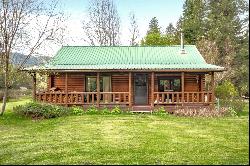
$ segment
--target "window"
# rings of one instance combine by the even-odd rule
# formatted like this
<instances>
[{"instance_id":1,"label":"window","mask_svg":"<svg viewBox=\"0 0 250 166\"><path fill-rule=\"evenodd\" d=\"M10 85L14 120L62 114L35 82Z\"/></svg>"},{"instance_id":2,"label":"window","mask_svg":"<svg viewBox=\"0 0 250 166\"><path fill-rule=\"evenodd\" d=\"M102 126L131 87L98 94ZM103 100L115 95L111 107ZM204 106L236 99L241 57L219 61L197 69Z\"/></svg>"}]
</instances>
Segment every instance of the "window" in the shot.
<instances>
[{"instance_id":1,"label":"window","mask_svg":"<svg viewBox=\"0 0 250 166\"><path fill-rule=\"evenodd\" d=\"M100 84L100 91L103 92L111 92L111 77L109 76L102 76L100 82L101 86Z\"/></svg>"},{"instance_id":2,"label":"window","mask_svg":"<svg viewBox=\"0 0 250 166\"><path fill-rule=\"evenodd\" d=\"M97 90L97 77L95 76L86 76L86 91L89 92L96 92ZM100 91L103 92L110 92L111 90L111 77L109 76L101 76L100 79Z\"/></svg>"},{"instance_id":3,"label":"window","mask_svg":"<svg viewBox=\"0 0 250 166\"><path fill-rule=\"evenodd\" d=\"M96 84L97 80L96 81L96 76L87 76L86 79L86 91L89 92L96 92L97 88Z\"/></svg>"},{"instance_id":4,"label":"window","mask_svg":"<svg viewBox=\"0 0 250 166\"><path fill-rule=\"evenodd\" d=\"M181 91L181 83L180 78L176 77L177 78L172 78L165 77L157 79L159 80L158 83L159 90L160 92L175 91Z\"/></svg>"}]
</instances>

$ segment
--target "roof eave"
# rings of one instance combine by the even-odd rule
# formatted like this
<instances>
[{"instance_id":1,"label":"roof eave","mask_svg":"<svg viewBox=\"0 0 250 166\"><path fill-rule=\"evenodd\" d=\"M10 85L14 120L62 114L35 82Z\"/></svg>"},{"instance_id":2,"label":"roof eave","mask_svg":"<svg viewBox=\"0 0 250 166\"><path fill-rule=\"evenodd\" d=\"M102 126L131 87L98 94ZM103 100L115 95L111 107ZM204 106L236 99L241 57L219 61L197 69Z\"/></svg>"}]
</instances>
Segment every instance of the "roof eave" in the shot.
<instances>
[{"instance_id":1,"label":"roof eave","mask_svg":"<svg viewBox=\"0 0 250 166\"><path fill-rule=\"evenodd\" d=\"M21 71L36 72L122 72L120 71L125 72L222 72L227 70L225 68L221 69L52 69L46 68L48 69L24 69Z\"/></svg>"}]
</instances>

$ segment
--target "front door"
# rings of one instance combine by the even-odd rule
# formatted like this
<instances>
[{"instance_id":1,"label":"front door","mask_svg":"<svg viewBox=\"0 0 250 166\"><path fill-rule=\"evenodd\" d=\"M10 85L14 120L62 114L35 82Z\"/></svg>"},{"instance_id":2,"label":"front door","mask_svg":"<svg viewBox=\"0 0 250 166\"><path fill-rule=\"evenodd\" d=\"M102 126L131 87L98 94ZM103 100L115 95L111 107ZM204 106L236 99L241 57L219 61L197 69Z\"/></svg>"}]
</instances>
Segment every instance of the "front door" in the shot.
<instances>
[{"instance_id":1,"label":"front door","mask_svg":"<svg viewBox=\"0 0 250 166\"><path fill-rule=\"evenodd\" d=\"M147 74L135 74L134 77L134 104L137 105L143 105L148 104L148 100L147 102L148 96L148 87Z\"/></svg>"}]
</instances>

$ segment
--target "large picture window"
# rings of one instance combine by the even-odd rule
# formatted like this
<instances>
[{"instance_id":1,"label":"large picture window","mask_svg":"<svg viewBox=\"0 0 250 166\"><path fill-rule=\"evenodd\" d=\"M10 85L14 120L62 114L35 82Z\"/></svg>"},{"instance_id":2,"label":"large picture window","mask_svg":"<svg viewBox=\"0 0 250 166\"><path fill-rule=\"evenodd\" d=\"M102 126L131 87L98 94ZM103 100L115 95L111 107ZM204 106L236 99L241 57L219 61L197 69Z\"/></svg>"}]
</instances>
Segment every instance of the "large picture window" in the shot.
<instances>
[{"instance_id":1,"label":"large picture window","mask_svg":"<svg viewBox=\"0 0 250 166\"><path fill-rule=\"evenodd\" d=\"M181 79L177 77L161 77L157 80L159 80L158 83L159 91L162 92L170 92L168 91L172 92L171 91L177 92L181 91Z\"/></svg>"},{"instance_id":2,"label":"large picture window","mask_svg":"<svg viewBox=\"0 0 250 166\"><path fill-rule=\"evenodd\" d=\"M97 90L97 77L95 76L86 76L86 91L89 92L96 92ZM100 79L100 91L103 92L111 92L111 77L109 76L101 76Z\"/></svg>"}]
</instances>

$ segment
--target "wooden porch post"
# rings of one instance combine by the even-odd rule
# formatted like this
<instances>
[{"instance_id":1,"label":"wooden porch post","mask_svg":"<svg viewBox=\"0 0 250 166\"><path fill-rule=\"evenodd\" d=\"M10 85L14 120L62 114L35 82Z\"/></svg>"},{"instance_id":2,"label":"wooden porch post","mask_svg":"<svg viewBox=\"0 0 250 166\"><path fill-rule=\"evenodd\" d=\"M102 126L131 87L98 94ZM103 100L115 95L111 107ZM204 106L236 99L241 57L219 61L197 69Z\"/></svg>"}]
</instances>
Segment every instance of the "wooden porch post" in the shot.
<instances>
[{"instance_id":1,"label":"wooden porch post","mask_svg":"<svg viewBox=\"0 0 250 166\"><path fill-rule=\"evenodd\" d=\"M153 111L154 107L154 79L155 75L154 77L155 73L153 71L151 74L151 107Z\"/></svg>"},{"instance_id":2,"label":"wooden porch post","mask_svg":"<svg viewBox=\"0 0 250 166\"><path fill-rule=\"evenodd\" d=\"M212 95L211 99L212 105L212 110L214 107L214 101L215 97L214 94L215 96L214 89L214 72L212 72L211 75L211 87Z\"/></svg>"},{"instance_id":3,"label":"wooden porch post","mask_svg":"<svg viewBox=\"0 0 250 166\"><path fill-rule=\"evenodd\" d=\"M36 101L36 73L34 72L32 76L33 82L33 100Z\"/></svg>"},{"instance_id":4,"label":"wooden porch post","mask_svg":"<svg viewBox=\"0 0 250 166\"><path fill-rule=\"evenodd\" d=\"M202 75L200 75L200 91L203 92L204 87L203 87L203 76ZM205 76L205 75L204 75Z\"/></svg>"},{"instance_id":5,"label":"wooden porch post","mask_svg":"<svg viewBox=\"0 0 250 166\"><path fill-rule=\"evenodd\" d=\"M97 107L101 106L100 105L100 72L97 72Z\"/></svg>"},{"instance_id":6,"label":"wooden porch post","mask_svg":"<svg viewBox=\"0 0 250 166\"><path fill-rule=\"evenodd\" d=\"M129 107L131 110L132 106L132 74L133 73L129 72Z\"/></svg>"},{"instance_id":7,"label":"wooden porch post","mask_svg":"<svg viewBox=\"0 0 250 166\"><path fill-rule=\"evenodd\" d=\"M182 89L182 106L184 106L184 82L185 84L184 80L185 79L184 75L185 77L184 72L182 72L181 75Z\"/></svg>"},{"instance_id":8,"label":"wooden porch post","mask_svg":"<svg viewBox=\"0 0 250 166\"><path fill-rule=\"evenodd\" d=\"M66 98L65 103L68 108L68 73L65 73L65 90Z\"/></svg>"}]
</instances>

